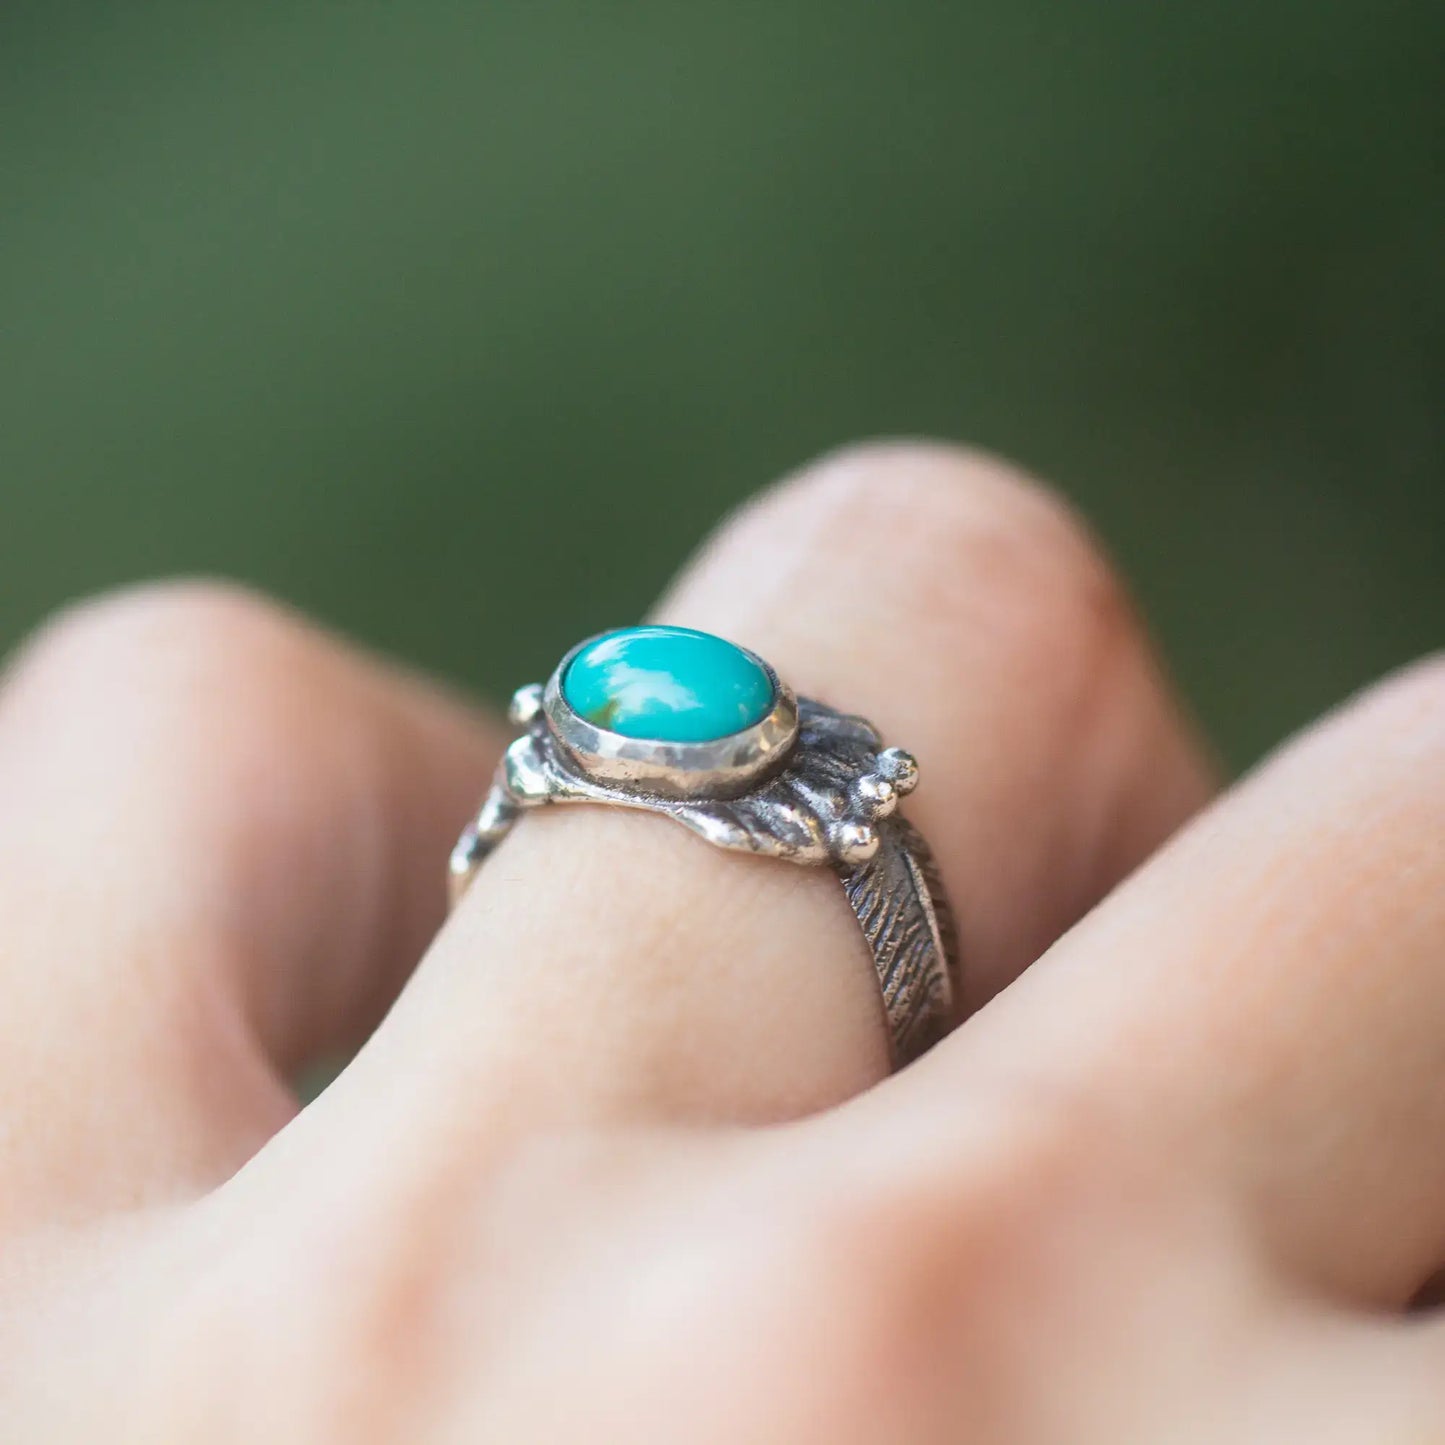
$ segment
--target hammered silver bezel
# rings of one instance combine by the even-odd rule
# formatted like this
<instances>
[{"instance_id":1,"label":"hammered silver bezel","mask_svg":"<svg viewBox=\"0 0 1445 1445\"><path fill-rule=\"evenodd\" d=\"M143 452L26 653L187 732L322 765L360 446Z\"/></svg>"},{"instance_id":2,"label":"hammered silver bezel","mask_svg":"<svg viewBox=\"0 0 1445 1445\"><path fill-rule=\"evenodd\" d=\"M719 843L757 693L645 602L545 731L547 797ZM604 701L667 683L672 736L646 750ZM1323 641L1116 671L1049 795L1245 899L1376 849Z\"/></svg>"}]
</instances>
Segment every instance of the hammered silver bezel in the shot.
<instances>
[{"instance_id":1,"label":"hammered silver bezel","mask_svg":"<svg viewBox=\"0 0 1445 1445\"><path fill-rule=\"evenodd\" d=\"M773 706L757 724L719 739L690 743L634 738L595 725L576 712L565 697L562 683L572 662L581 651L608 634L604 631L577 643L560 661L543 688L542 708L549 731L574 762L590 778L625 791L667 798L704 800L738 797L783 767L797 741L799 729L798 707L795 695L765 660L745 647L732 644L766 673L773 690Z\"/></svg>"}]
</instances>

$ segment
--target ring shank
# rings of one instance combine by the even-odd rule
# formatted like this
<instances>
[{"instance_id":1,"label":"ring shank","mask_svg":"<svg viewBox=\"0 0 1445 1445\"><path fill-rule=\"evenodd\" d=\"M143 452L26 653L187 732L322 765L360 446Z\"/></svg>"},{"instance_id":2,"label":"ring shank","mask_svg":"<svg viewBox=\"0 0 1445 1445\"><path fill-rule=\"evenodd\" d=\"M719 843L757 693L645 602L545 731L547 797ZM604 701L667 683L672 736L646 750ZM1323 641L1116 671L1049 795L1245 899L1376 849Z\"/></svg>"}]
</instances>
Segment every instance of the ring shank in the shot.
<instances>
[{"instance_id":1,"label":"ring shank","mask_svg":"<svg viewBox=\"0 0 1445 1445\"><path fill-rule=\"evenodd\" d=\"M959 983L951 962L957 957L955 927L933 856L921 834L897 815L880 828L880 847L873 859L842 876L842 887L872 954L888 1025L894 1068L902 1067L938 1042L957 1023Z\"/></svg>"}]
</instances>

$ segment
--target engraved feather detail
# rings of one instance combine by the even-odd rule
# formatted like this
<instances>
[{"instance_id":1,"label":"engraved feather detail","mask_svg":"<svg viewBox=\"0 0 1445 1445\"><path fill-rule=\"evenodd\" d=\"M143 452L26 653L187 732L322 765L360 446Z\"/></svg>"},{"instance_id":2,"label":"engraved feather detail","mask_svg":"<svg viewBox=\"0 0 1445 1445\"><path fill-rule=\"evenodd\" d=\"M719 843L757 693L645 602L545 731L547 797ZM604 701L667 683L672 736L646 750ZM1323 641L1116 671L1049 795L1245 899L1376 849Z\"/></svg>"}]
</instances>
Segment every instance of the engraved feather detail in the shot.
<instances>
[{"instance_id":1,"label":"engraved feather detail","mask_svg":"<svg viewBox=\"0 0 1445 1445\"><path fill-rule=\"evenodd\" d=\"M939 959L957 959L955 927L933 856L919 832L900 818L886 832L886 845L873 860L843 877L843 886L873 954L897 1053L905 1057L915 1057L940 1039L957 1020L956 980L949 969L938 967Z\"/></svg>"}]
</instances>

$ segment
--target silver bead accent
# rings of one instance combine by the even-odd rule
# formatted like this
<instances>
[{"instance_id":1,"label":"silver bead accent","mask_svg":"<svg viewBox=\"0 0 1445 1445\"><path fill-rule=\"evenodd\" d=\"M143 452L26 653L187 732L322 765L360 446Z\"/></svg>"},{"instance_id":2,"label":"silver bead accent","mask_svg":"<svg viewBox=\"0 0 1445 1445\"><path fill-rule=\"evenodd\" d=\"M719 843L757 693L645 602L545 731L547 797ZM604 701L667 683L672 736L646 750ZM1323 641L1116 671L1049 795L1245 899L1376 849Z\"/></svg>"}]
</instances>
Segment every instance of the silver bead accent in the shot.
<instances>
[{"instance_id":1,"label":"silver bead accent","mask_svg":"<svg viewBox=\"0 0 1445 1445\"><path fill-rule=\"evenodd\" d=\"M528 684L517 689L510 701L507 714L509 722L518 727L526 727L542 712L544 691L540 684Z\"/></svg>"}]
</instances>

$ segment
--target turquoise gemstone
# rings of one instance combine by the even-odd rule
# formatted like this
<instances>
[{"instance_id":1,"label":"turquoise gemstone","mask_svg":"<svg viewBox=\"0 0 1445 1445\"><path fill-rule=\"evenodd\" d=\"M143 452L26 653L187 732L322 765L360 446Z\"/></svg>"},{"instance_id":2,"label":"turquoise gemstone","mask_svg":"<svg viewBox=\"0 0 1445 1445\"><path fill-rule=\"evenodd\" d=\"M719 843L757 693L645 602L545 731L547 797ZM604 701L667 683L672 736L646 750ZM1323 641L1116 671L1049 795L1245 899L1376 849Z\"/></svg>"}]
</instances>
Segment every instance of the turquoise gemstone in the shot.
<instances>
[{"instance_id":1,"label":"turquoise gemstone","mask_svg":"<svg viewBox=\"0 0 1445 1445\"><path fill-rule=\"evenodd\" d=\"M691 629L662 626L638 626L608 633L585 646L570 663L562 682L562 694L575 712L596 726L631 738L687 743L712 741L760 723L774 705L774 689L768 674L749 653L716 636Z\"/></svg>"}]
</instances>

